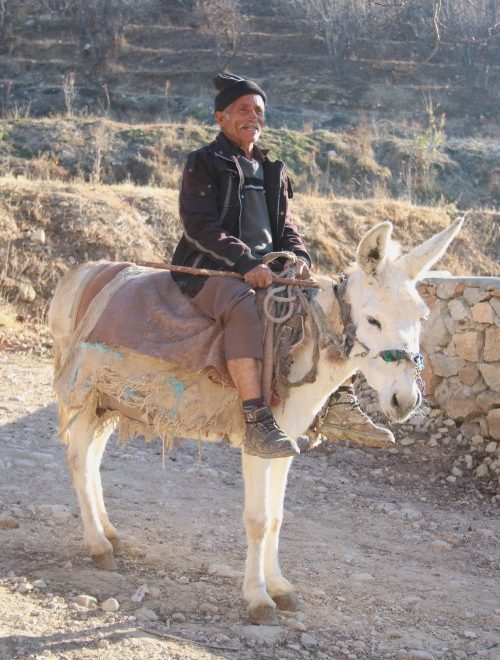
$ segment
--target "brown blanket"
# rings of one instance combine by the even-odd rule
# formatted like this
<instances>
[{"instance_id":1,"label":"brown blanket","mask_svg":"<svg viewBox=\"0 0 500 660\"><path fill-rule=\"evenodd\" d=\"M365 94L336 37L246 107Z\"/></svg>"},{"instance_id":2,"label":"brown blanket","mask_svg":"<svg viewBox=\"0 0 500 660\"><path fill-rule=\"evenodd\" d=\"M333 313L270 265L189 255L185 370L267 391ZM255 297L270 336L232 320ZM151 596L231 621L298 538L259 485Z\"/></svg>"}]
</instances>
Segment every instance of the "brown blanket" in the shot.
<instances>
[{"instance_id":1,"label":"brown blanket","mask_svg":"<svg viewBox=\"0 0 500 660\"><path fill-rule=\"evenodd\" d=\"M207 317L203 317L188 297L181 293L168 271L133 266L129 264L107 264L97 266L96 276L88 283L82 295L77 317L80 321L93 297L105 294L105 286L113 283L114 278L119 274L121 283L111 296L104 310L85 339L87 343L102 344L111 347L124 347L150 357L166 361L191 371L200 371L204 369L215 369L225 382L231 382L225 363L222 327Z\"/></svg>"}]
</instances>

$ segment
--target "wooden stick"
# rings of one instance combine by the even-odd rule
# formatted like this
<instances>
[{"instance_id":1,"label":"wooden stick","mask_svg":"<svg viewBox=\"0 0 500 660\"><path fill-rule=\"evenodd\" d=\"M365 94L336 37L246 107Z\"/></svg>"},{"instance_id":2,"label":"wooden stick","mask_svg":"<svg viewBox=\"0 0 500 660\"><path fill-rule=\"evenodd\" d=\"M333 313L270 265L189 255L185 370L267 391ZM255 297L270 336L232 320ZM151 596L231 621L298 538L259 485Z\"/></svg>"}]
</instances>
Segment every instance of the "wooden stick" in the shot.
<instances>
[{"instance_id":1,"label":"wooden stick","mask_svg":"<svg viewBox=\"0 0 500 660\"><path fill-rule=\"evenodd\" d=\"M142 261L138 261L136 265L152 268L167 270L173 272L184 273L199 276L219 276L234 277L239 279L243 279L243 275L232 271L217 270L213 270L201 268L195 268L184 266L178 266L170 264ZM273 283L286 285L290 285L303 287L318 288L321 286L315 280L300 280L292 278L285 278L272 274Z\"/></svg>"}]
</instances>

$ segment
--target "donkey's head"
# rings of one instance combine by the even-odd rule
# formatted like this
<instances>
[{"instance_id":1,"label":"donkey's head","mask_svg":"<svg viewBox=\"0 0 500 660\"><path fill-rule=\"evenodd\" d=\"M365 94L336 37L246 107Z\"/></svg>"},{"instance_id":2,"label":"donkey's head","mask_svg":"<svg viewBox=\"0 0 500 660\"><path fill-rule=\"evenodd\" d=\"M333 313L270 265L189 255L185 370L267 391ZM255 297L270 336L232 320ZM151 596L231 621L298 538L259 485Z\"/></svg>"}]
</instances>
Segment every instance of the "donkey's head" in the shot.
<instances>
[{"instance_id":1,"label":"donkey's head","mask_svg":"<svg viewBox=\"0 0 500 660\"><path fill-rule=\"evenodd\" d=\"M351 269L346 295L352 307L352 321L356 329L356 339L351 354L370 385L378 392L381 407L385 414L397 421L403 421L420 405L422 397L417 376L421 360L419 353L419 337L421 322L427 315L428 309L417 292L416 284L443 254L463 223L462 217L446 229L403 256L399 255L398 244L391 240L392 225L389 221L378 225L365 234L358 247L355 264Z\"/></svg>"}]
</instances>

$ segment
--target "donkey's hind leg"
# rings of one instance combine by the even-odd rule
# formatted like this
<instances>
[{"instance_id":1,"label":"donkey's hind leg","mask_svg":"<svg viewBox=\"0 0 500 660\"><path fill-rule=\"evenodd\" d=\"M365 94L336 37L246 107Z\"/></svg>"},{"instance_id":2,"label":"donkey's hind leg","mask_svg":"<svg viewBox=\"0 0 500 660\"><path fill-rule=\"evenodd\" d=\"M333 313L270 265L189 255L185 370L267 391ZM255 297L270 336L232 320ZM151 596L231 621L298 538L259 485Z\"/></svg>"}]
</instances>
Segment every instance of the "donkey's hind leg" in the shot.
<instances>
[{"instance_id":1,"label":"donkey's hind leg","mask_svg":"<svg viewBox=\"0 0 500 660\"><path fill-rule=\"evenodd\" d=\"M107 442L115 426L115 422L111 421L94 434L94 440L91 446L94 458L92 462L93 472L92 477L94 493L99 519L103 528L105 536L111 543L113 547L113 551L115 555L121 554L123 550L123 544L115 527L110 521L105 507L100 472L100 466Z\"/></svg>"},{"instance_id":2,"label":"donkey's hind leg","mask_svg":"<svg viewBox=\"0 0 500 660\"><path fill-rule=\"evenodd\" d=\"M93 562L99 568L112 571L116 566L114 558L112 545L106 537L99 513L98 505L96 500L94 476L96 469L96 454L92 446L99 421L93 413L80 413L75 417L68 430L69 439L67 457L69 467L72 475L73 485L78 497L84 528L84 543L90 554Z\"/></svg>"}]
</instances>

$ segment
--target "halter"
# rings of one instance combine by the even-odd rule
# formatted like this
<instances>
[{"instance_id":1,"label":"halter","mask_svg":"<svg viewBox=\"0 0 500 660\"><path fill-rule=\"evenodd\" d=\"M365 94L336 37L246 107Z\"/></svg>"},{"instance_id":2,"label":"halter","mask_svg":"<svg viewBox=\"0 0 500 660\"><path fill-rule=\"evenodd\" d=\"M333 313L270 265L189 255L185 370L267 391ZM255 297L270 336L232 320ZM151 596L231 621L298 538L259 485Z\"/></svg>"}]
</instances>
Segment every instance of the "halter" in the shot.
<instances>
[{"instance_id":1,"label":"halter","mask_svg":"<svg viewBox=\"0 0 500 660\"><path fill-rule=\"evenodd\" d=\"M423 355L420 353L416 353L403 349L387 349L380 351L374 355L370 355L371 352L368 346L362 342L357 336L357 327L352 323L351 316L351 306L345 299L344 295L348 279L346 276L342 276L338 284L333 285L334 294L339 302L341 313L342 322L344 326L344 352L346 357L350 357L355 344L357 343L362 347L362 352L351 357L368 357L371 359L381 358L385 363L393 363L402 361L406 361L412 366L414 373L414 377L422 395L425 393L425 384L420 374L424 370L425 362Z\"/></svg>"}]
</instances>

